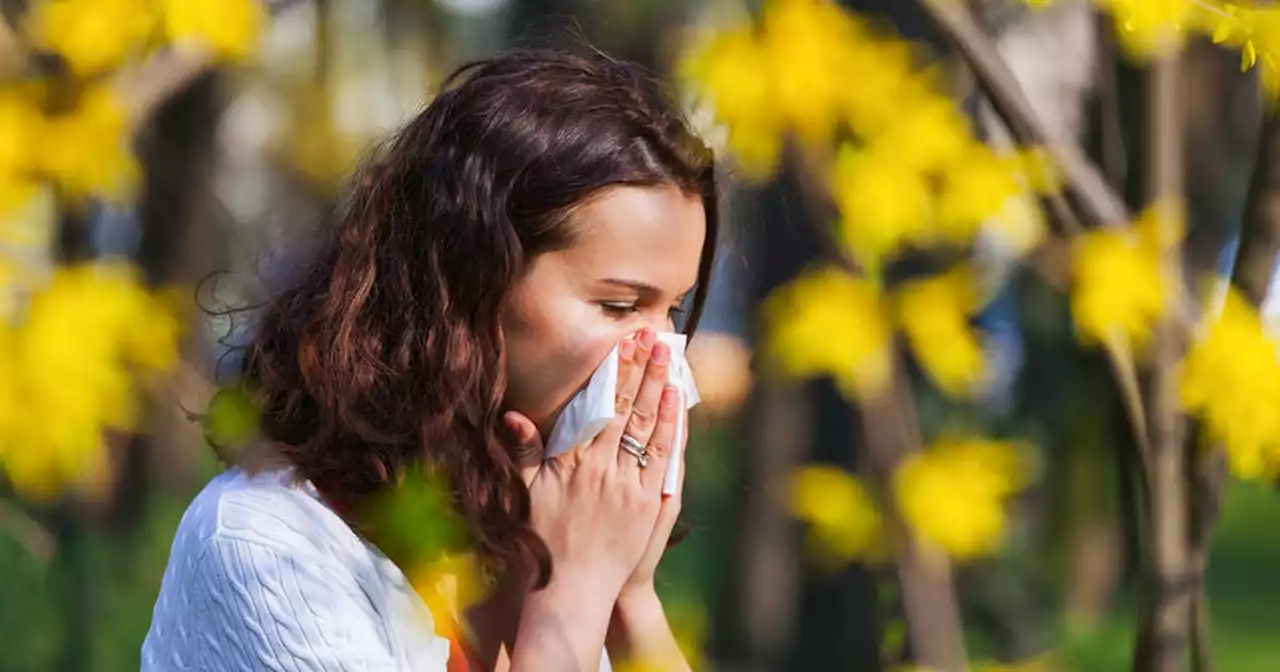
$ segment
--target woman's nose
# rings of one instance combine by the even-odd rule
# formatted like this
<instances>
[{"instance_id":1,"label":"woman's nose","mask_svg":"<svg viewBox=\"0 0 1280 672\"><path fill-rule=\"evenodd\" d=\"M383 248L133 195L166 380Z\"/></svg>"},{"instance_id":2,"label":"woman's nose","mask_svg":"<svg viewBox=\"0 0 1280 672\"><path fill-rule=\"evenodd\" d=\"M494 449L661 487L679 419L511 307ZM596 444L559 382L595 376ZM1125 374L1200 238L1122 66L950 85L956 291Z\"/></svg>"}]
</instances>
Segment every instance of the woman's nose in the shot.
<instances>
[{"instance_id":1,"label":"woman's nose","mask_svg":"<svg viewBox=\"0 0 1280 672\"><path fill-rule=\"evenodd\" d=\"M647 327L658 333L669 332L674 331L674 323L669 313L665 311L660 315L646 316L644 322Z\"/></svg>"}]
</instances>

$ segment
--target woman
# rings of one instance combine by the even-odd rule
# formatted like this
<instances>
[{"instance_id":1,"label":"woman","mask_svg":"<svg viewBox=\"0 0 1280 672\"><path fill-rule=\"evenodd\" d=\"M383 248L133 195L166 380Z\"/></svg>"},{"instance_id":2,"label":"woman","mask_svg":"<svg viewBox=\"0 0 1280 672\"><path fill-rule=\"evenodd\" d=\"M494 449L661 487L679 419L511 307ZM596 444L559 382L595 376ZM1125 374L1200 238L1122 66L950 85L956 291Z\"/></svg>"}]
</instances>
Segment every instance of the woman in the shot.
<instances>
[{"instance_id":1,"label":"woman","mask_svg":"<svg viewBox=\"0 0 1280 672\"><path fill-rule=\"evenodd\" d=\"M695 327L707 292L716 231L712 156L671 103L639 69L601 56L525 50L468 66L453 75L437 98L395 138L358 183L343 220L299 282L269 304L245 356L244 375L261 401L262 432L278 451L276 463L222 473L195 499L180 525L143 653L143 670L456 670L465 657L439 636L401 570L376 548L362 512L416 466L447 476L470 542L503 587L466 615L470 669L589 670L616 659L638 657L685 669L652 583L679 510L679 496L663 498L661 483L680 415L665 369L672 353L654 336L671 329L684 302L692 304L684 330ZM539 451L558 414L615 344L621 349L616 418L594 441L545 462Z\"/></svg>"}]
</instances>

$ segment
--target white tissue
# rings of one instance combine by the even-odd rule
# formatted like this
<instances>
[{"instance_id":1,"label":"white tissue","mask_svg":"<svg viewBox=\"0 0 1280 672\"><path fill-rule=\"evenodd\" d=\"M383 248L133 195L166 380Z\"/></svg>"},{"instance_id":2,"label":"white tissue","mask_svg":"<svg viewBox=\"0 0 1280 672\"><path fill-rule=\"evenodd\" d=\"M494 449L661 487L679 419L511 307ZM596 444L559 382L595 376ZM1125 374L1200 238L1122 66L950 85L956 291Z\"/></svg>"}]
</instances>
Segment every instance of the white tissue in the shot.
<instances>
[{"instance_id":1,"label":"white tissue","mask_svg":"<svg viewBox=\"0 0 1280 672\"><path fill-rule=\"evenodd\" d=\"M545 445L545 457L550 458L564 453L576 446L591 442L615 417L619 365L618 350L616 345L595 371L585 388L578 392L563 409ZM660 333L657 338L670 348L669 383L676 387L686 409L692 408L700 399L685 353L686 335L674 333ZM676 436L664 480L663 494L675 495L676 484L683 462L682 450L687 429L684 414L680 414L677 421Z\"/></svg>"}]
</instances>

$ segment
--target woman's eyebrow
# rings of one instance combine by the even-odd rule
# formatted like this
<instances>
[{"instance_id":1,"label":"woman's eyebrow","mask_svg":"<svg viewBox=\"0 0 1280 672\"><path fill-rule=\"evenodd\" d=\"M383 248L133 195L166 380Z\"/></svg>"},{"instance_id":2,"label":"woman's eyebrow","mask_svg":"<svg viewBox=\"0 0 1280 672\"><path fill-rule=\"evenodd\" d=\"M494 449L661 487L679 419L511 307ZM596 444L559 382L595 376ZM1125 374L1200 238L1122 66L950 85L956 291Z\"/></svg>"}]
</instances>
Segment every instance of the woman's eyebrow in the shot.
<instances>
[{"instance_id":1,"label":"woman's eyebrow","mask_svg":"<svg viewBox=\"0 0 1280 672\"><path fill-rule=\"evenodd\" d=\"M642 281L617 278L604 278L600 282L604 284L626 288L634 291L643 296L662 296L662 290L656 286ZM695 285L678 294L675 300L676 303L682 302L686 297L696 289L696 283Z\"/></svg>"},{"instance_id":2,"label":"woman's eyebrow","mask_svg":"<svg viewBox=\"0 0 1280 672\"><path fill-rule=\"evenodd\" d=\"M634 280L615 278L605 278L600 281L605 284L617 286L633 290L641 294L650 295L661 295L661 289L651 284L640 281Z\"/></svg>"}]
</instances>

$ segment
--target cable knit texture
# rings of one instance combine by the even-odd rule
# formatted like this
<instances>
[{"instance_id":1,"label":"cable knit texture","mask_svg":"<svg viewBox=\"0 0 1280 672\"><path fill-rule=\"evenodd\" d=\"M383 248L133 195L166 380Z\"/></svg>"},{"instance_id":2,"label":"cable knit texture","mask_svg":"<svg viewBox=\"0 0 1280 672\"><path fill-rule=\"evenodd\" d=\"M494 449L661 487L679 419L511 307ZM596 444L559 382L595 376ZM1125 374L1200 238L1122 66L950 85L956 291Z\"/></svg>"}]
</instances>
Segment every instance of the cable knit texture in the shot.
<instances>
[{"instance_id":1,"label":"cable knit texture","mask_svg":"<svg viewBox=\"0 0 1280 672\"><path fill-rule=\"evenodd\" d=\"M240 671L323 672L415 670L445 672L448 660L449 642L435 635L431 615L397 566L359 537L317 497L310 485L295 485L288 471L273 471L250 476L236 469L217 476L194 500L180 523L142 654L142 672L215 672Z\"/></svg>"}]
</instances>

